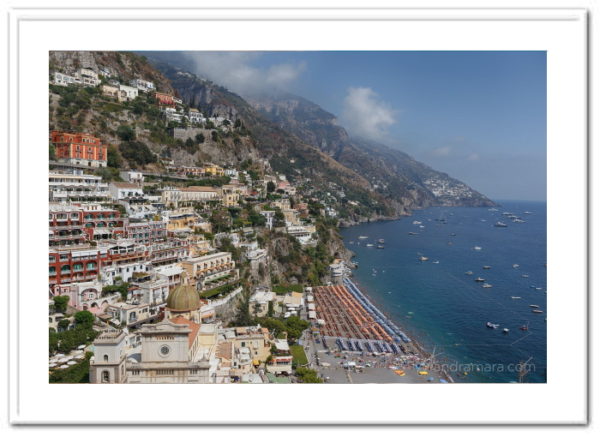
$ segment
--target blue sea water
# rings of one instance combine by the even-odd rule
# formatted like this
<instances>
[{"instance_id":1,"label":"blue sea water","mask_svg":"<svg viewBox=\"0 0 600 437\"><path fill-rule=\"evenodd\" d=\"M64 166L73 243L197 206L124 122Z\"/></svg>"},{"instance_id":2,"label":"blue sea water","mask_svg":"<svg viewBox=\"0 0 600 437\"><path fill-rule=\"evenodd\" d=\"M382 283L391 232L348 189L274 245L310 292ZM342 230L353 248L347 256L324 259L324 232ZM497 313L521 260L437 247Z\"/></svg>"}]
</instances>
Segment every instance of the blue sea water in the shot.
<instances>
[{"instance_id":1,"label":"blue sea water","mask_svg":"<svg viewBox=\"0 0 600 437\"><path fill-rule=\"evenodd\" d=\"M507 202L497 207L498 211L491 211L487 208L439 207L416 211L409 217L394 221L363 224L341 230L345 245L355 253L359 267L352 278L380 309L431 353L435 349L436 361L443 365L457 382L512 382L517 380L521 362L527 362L525 382L546 382L546 202ZM506 211L521 217L526 223L514 223L501 214ZM479 276L494 287L486 289L473 280ZM538 305L544 314L534 314L530 305ZM376 249L378 239L385 239L385 249ZM501 325L498 329L486 328L487 321ZM493 227L497 220L507 224L507 228ZM529 331L518 329L527 324ZM466 271L473 271L473 276L465 275ZM427 257L429 261L420 261L421 256ZM510 330L508 334L503 333L503 327ZM421 225L412 223L419 220Z\"/></svg>"}]
</instances>

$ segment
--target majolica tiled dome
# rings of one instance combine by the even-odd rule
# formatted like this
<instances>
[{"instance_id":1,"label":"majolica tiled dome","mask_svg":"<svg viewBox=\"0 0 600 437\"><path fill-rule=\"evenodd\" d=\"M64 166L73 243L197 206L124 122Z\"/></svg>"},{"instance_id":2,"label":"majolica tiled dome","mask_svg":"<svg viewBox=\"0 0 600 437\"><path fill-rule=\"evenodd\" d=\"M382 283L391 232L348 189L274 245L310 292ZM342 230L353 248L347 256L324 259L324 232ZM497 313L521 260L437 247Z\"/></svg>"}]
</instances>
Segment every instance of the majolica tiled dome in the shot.
<instances>
[{"instance_id":1,"label":"majolica tiled dome","mask_svg":"<svg viewBox=\"0 0 600 437\"><path fill-rule=\"evenodd\" d=\"M198 310L200 307L200 299L197 290L192 286L186 284L182 284L169 293L167 300L167 307L168 309L176 312L181 310L181 312Z\"/></svg>"}]
</instances>

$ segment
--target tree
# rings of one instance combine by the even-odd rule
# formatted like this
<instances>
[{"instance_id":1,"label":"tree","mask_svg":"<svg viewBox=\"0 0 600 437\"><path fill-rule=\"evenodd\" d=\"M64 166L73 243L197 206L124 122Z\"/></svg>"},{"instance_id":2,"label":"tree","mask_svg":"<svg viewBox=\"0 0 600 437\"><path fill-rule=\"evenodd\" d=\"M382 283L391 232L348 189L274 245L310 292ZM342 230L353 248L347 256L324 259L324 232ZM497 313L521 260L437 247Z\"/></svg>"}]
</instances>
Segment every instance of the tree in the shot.
<instances>
[{"instance_id":1,"label":"tree","mask_svg":"<svg viewBox=\"0 0 600 437\"><path fill-rule=\"evenodd\" d=\"M270 193L274 192L276 188L276 186L274 182L273 181L269 181L267 184L267 192Z\"/></svg>"},{"instance_id":2,"label":"tree","mask_svg":"<svg viewBox=\"0 0 600 437\"><path fill-rule=\"evenodd\" d=\"M110 145L108 148L107 155L107 166L109 167L118 168L121 166L122 160L117 149L114 145Z\"/></svg>"},{"instance_id":3,"label":"tree","mask_svg":"<svg viewBox=\"0 0 600 437\"><path fill-rule=\"evenodd\" d=\"M118 137L123 141L132 141L136 138L135 132L130 126L126 125L122 125L118 127L116 132Z\"/></svg>"},{"instance_id":4,"label":"tree","mask_svg":"<svg viewBox=\"0 0 600 437\"><path fill-rule=\"evenodd\" d=\"M61 313L65 313L67 310L67 304L69 300L69 296L65 295L61 295L63 296L54 296L53 298L55 311Z\"/></svg>"},{"instance_id":5,"label":"tree","mask_svg":"<svg viewBox=\"0 0 600 437\"><path fill-rule=\"evenodd\" d=\"M94 322L95 318L95 317L91 312L87 311L80 311L76 313L75 312L74 318L78 326L82 326L87 328L91 328Z\"/></svg>"},{"instance_id":6,"label":"tree","mask_svg":"<svg viewBox=\"0 0 600 437\"><path fill-rule=\"evenodd\" d=\"M55 149L54 145L50 144L49 147L49 159L51 160L55 160L56 158Z\"/></svg>"},{"instance_id":7,"label":"tree","mask_svg":"<svg viewBox=\"0 0 600 437\"><path fill-rule=\"evenodd\" d=\"M58 323L58 328L63 331L67 329L69 329L68 328L70 324L70 320L66 318L61 320Z\"/></svg>"},{"instance_id":8,"label":"tree","mask_svg":"<svg viewBox=\"0 0 600 437\"><path fill-rule=\"evenodd\" d=\"M205 139L204 135L201 133L200 133L195 136L196 143L199 144L204 143Z\"/></svg>"}]
</instances>

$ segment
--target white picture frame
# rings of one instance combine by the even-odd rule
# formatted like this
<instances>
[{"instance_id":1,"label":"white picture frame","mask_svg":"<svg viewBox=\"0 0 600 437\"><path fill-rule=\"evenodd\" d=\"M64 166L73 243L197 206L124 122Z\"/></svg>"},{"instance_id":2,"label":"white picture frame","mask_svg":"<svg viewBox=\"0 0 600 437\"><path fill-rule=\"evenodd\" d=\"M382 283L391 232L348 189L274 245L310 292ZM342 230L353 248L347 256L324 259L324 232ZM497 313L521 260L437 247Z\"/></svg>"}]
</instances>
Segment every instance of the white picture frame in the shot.
<instances>
[{"instance_id":1,"label":"white picture frame","mask_svg":"<svg viewBox=\"0 0 600 437\"><path fill-rule=\"evenodd\" d=\"M586 9L431 9L383 7L344 8L302 7L292 9L271 7L241 8L237 6L127 7L112 5L97 7L13 7L8 10L9 84L6 170L9 182L7 187L8 249L5 276L8 280L9 411L11 424L195 424L199 425L322 424L454 425L459 424L559 424L582 425L588 423L588 198L587 162L588 144L588 38ZM394 385L261 385L203 385L184 391L177 385L49 385L47 378L47 303L43 295L47 287L46 259L47 221L47 106L48 51L54 50L348 50L548 50L548 267L548 284L548 307L552 315L548 322L548 384L470 384L402 385L402 395ZM137 399L125 409L106 409L100 418L87 403L72 402L67 409L46 408L58 399L94 399L94 405L110 404L110 399ZM283 398L292 391L298 403L312 405L300 415L274 399ZM232 29L217 39L196 38L199 26L209 35L219 29ZM157 399L178 401L160 403L160 414L152 414ZM563 342L569 341L569 358L558 349ZM560 201L569 198L568 211ZM36 144L44 153L31 152ZM177 41L163 36L178 35Z\"/></svg>"}]
</instances>

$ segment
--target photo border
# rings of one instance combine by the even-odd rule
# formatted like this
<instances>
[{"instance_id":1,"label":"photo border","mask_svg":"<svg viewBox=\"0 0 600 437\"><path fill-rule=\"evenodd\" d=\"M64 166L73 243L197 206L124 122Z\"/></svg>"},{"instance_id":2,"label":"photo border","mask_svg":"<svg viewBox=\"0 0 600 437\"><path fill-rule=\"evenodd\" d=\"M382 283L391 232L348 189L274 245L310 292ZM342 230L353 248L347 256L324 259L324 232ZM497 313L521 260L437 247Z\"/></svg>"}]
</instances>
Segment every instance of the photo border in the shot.
<instances>
[{"instance_id":1,"label":"photo border","mask_svg":"<svg viewBox=\"0 0 600 437\"><path fill-rule=\"evenodd\" d=\"M20 96L18 83L19 45L19 28L22 21L47 21L43 14L49 10L56 11L106 11L127 10L131 11L164 10L226 11L224 15L243 10L255 12L277 11L287 14L296 11L315 13L319 14L324 11L336 13L350 10L361 11L377 11L385 15L386 10L404 11L428 14L432 11L424 8L292 8L225 8L217 7L149 8L115 7L63 8L58 7L42 8L14 7L9 13L7 30L8 34L8 56L11 61L8 66L8 94L7 105L10 122L7 131L9 146L7 152L8 200L9 204L8 215L8 295L9 302L8 306L9 340L11 353L9 357L9 391L11 420L13 424L26 423L20 421L18 411L13 409L14 402L20 403L19 378L11 378L12 372L19 373L20 337L17 328L20 303L19 276L21 274L19 229L20 221L20 187L18 183L21 157L19 107ZM586 421L582 425L589 423L590 379L590 276L590 189L589 185L590 157L589 133L590 125L590 97L586 92L586 140L587 148L586 153L587 163L586 170L586 227L585 231L588 242L586 248L586 297L587 305L586 324L587 328L586 349ZM533 8L519 9L472 9L451 8L452 13L456 14L454 18L433 18L441 21L466 19L479 21L486 20L483 16L499 11L498 13L508 15L487 19L491 21L505 21L519 20L516 16L526 11L531 12ZM587 12L583 9L540 9L536 11L552 14L555 18L539 18L539 20L563 20L584 19L587 57L587 71L590 57L589 31L587 25ZM468 14L474 11L483 15L460 18L461 14ZM306 21L315 20L314 15L307 18L296 18L292 21ZM590 75L588 70L584 86L589 90ZM414 16L405 20L433 20ZM256 18L239 18L240 21L256 20ZM381 18L381 20L403 21L393 18ZM501 422L490 422L488 424L507 425ZM277 424L274 422L264 422L260 425ZM451 422L435 425L457 425ZM103 422L96 424L123 423L121 422ZM181 18L181 20L197 20L197 18ZM240 424L235 425L256 425L257 423ZM169 17L166 21L179 21ZM54 14L53 19L63 19ZM310 423L303 422L296 425L305 425ZM412 425L402 421L401 425ZM158 21L156 17L147 20ZM276 22L282 18L273 18ZM482 424L465 422L464 424Z\"/></svg>"}]
</instances>

